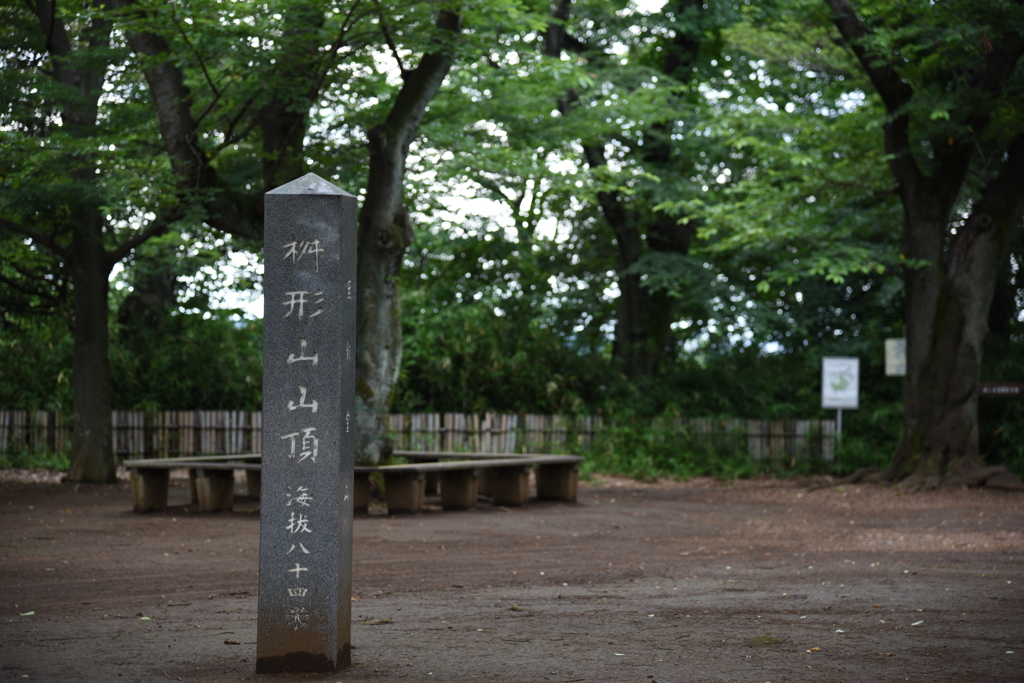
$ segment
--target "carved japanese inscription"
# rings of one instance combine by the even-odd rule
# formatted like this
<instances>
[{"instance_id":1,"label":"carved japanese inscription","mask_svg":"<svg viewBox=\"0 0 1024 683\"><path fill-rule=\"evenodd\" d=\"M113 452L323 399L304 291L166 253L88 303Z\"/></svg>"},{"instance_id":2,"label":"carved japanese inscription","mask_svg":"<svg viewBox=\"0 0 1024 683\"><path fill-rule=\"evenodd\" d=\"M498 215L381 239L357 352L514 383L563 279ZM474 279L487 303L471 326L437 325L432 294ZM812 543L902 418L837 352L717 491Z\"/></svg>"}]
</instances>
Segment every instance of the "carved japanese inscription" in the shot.
<instances>
[{"instance_id":1,"label":"carved japanese inscription","mask_svg":"<svg viewBox=\"0 0 1024 683\"><path fill-rule=\"evenodd\" d=\"M351 426L354 408L355 256L356 198L311 173L266 194L265 221L263 432L259 594L256 672L334 672L350 663L351 541L354 437Z\"/></svg>"}]
</instances>

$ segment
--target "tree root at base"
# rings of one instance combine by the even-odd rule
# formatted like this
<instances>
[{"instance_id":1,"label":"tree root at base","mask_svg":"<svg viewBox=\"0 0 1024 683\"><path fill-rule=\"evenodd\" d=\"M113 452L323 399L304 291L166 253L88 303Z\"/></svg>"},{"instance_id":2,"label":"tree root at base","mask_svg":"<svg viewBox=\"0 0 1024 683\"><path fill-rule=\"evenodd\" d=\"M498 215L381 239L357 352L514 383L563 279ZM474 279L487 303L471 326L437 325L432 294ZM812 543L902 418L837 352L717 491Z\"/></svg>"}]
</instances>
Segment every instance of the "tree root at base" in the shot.
<instances>
[{"instance_id":1,"label":"tree root at base","mask_svg":"<svg viewBox=\"0 0 1024 683\"><path fill-rule=\"evenodd\" d=\"M1000 490L1024 491L1024 484L1019 477L1003 466L986 466L964 468L943 478L935 475L929 476L915 473L898 482L897 487L904 491L914 491L935 489L943 485L975 487L983 487ZM876 467L862 467L846 477L836 480L833 485L843 485L861 483L889 483L892 479L890 472Z\"/></svg>"}]
</instances>

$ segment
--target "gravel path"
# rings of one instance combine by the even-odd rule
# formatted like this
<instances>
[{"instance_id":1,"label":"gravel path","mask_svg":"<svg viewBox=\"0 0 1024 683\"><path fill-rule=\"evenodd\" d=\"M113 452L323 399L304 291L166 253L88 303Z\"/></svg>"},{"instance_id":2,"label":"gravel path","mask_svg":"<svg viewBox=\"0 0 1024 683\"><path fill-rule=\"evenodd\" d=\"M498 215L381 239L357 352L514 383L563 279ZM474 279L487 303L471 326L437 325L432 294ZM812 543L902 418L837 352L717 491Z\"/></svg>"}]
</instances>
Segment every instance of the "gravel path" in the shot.
<instances>
[{"instance_id":1,"label":"gravel path","mask_svg":"<svg viewBox=\"0 0 1024 683\"><path fill-rule=\"evenodd\" d=\"M578 504L532 502L516 510L481 504L474 510L387 517L379 509L355 519L353 668L330 676L259 676L254 675L259 505L241 499L233 513L199 514L188 511L184 482L172 482L171 507L165 514L133 515L127 484L71 488L44 474L5 472L0 485L0 680L74 681L361 681L380 678L413 681L772 681L1022 681L1024 671L1024 494L983 490L946 490L907 495L872 486L814 488L815 481L663 482L653 485L608 477L581 487Z\"/></svg>"}]
</instances>

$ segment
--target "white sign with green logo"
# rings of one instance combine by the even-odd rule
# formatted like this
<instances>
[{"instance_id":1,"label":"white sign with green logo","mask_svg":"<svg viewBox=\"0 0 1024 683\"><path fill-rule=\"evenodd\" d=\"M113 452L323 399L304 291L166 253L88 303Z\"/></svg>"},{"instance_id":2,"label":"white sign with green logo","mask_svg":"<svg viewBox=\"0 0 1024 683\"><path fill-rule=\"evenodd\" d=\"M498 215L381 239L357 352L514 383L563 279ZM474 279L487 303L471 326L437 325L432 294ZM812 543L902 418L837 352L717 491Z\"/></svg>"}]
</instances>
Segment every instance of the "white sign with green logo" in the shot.
<instances>
[{"instance_id":1,"label":"white sign with green logo","mask_svg":"<svg viewBox=\"0 0 1024 683\"><path fill-rule=\"evenodd\" d=\"M822 409L857 409L859 401L859 358L853 357L824 357L822 361Z\"/></svg>"},{"instance_id":2,"label":"white sign with green logo","mask_svg":"<svg viewBox=\"0 0 1024 683\"><path fill-rule=\"evenodd\" d=\"M857 409L859 404L859 358L853 357L823 357L822 362L822 409L837 409L836 434L838 440L842 439L842 409Z\"/></svg>"}]
</instances>

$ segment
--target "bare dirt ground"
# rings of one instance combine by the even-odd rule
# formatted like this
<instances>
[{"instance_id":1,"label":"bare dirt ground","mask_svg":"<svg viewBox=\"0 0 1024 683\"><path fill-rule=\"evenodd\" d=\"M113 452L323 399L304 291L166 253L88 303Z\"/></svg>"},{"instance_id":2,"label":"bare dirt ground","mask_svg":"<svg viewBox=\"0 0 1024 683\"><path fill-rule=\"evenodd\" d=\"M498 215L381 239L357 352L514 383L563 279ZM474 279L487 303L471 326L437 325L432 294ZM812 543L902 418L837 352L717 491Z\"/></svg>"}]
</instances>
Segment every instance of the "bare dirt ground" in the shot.
<instances>
[{"instance_id":1,"label":"bare dirt ground","mask_svg":"<svg viewBox=\"0 0 1024 683\"><path fill-rule=\"evenodd\" d=\"M652 485L608 478L581 487L578 504L537 503L510 510L481 503L475 510L387 517L380 510L355 518L353 667L336 675L255 676L258 503L241 500L233 513L197 514L187 510L187 489L178 481L167 513L133 515L127 485L67 487L49 478L0 471L0 542L0 681L361 681L380 678L414 681L772 681L1024 681L1024 494L989 490L941 490L908 495L869 485L815 488L812 481L668 482Z\"/></svg>"}]
</instances>

